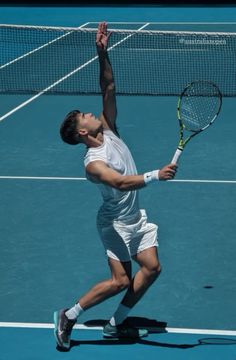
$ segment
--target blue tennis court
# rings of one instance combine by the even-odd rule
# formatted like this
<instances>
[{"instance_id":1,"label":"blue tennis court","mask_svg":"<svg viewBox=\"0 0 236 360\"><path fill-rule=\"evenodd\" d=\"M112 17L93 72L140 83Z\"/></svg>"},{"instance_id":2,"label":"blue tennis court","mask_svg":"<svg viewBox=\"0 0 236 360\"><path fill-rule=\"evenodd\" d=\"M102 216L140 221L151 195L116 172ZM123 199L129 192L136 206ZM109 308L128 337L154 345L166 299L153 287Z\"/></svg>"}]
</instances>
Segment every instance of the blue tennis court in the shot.
<instances>
[{"instance_id":1,"label":"blue tennis court","mask_svg":"<svg viewBox=\"0 0 236 360\"><path fill-rule=\"evenodd\" d=\"M18 95L1 95L0 122L0 150L1 162L0 181L1 205L0 209L1 241L0 267L1 271L0 330L2 342L0 359L35 359L44 360L62 358L75 359L79 357L83 359L132 357L137 360L147 356L151 359L201 359L232 360L236 358L236 323L235 306L236 290L235 277L236 273L235 258L236 203L235 138L236 124L234 116L236 108L235 98L223 98L223 106L219 117L211 128L194 139L183 154L175 180L156 184L140 191L140 203L147 211L150 221L159 224L159 252L163 270L160 278L130 314L130 321L139 327L149 328L149 338L135 342L102 339L101 329L116 308L122 295L117 296L85 312L72 334L72 350L63 354L56 349L53 333L52 315L55 310L72 305L77 298L96 282L110 275L96 228L96 214L102 200L97 188L85 180L83 161L84 149L63 144L59 136L59 127L64 117L71 109L78 108L98 114L102 105L100 96L94 96ZM104 20L118 28L132 28L140 24L149 23L150 28L175 30L224 31L232 32L236 31L236 8L178 7L134 7L125 7L26 8L1 7L0 22L4 24L14 24L56 26L96 26L97 22ZM171 160L178 141L178 124L176 116L176 97L118 96L118 125L121 136L130 147L140 173L163 166ZM42 71L47 71L47 64L42 64Z\"/></svg>"}]
</instances>

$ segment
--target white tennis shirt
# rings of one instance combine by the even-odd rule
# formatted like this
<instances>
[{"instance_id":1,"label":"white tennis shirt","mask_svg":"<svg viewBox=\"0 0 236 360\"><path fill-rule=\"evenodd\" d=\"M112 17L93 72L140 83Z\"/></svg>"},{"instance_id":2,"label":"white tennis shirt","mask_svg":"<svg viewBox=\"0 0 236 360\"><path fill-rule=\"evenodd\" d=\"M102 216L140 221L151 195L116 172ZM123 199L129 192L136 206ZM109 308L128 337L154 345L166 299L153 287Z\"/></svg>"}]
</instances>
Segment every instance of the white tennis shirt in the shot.
<instances>
[{"instance_id":1,"label":"white tennis shirt","mask_svg":"<svg viewBox=\"0 0 236 360\"><path fill-rule=\"evenodd\" d=\"M98 160L105 162L108 166L123 175L136 175L137 173L136 166L130 151L124 142L119 138L110 130L103 130L104 139L103 144L98 147L89 148L86 153L84 159L85 168L90 162ZM113 221L114 219L124 221L134 216L139 210L138 193L136 190L130 191L121 191L105 184L101 183L96 183L100 190L103 198L103 203L98 214L98 219L100 223L105 223ZM87 180L91 180L89 176Z\"/></svg>"}]
</instances>

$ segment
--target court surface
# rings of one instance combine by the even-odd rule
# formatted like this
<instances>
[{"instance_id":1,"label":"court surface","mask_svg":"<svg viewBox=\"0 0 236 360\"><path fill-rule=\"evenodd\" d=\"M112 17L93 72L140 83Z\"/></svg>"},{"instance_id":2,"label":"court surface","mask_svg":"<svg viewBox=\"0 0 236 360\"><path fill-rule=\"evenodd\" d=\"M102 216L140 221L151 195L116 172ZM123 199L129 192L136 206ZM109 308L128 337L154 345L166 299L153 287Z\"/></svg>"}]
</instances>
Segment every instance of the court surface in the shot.
<instances>
[{"instance_id":1,"label":"court surface","mask_svg":"<svg viewBox=\"0 0 236 360\"><path fill-rule=\"evenodd\" d=\"M230 360L236 359L236 324L235 301L236 296L235 237L236 223L235 219L236 207L235 135L236 131L235 113L236 107L235 98L224 98L221 114L209 131L195 138L188 146L180 161L178 173L174 181L155 184L140 191L141 206L146 209L150 221L159 224L159 250L163 271L160 278L130 314L130 321L136 325L150 329L150 334L146 339L135 342L107 341L102 338L101 327L110 318L122 295L106 301L84 314L72 335L73 342L71 352L60 353L56 348L53 336L52 314L54 310L70 306L93 284L108 277L109 273L102 247L98 238L95 221L101 198L97 188L85 180L83 165L84 149L63 144L60 139L58 129L65 115L72 109L77 108L93 112L98 115L101 109L101 96L40 96L32 100L31 96L1 96L0 121L0 155L1 159L0 182L1 205L0 210L1 241L0 263L1 279L0 312L1 360L15 359L19 360L76 359L112 359L125 358L142 359L146 356L151 359L201 359ZM236 7L206 8L136 7L123 7L74 8L1 8L0 23L64 26L78 26L88 23L92 25L104 19L118 27L149 23L157 29L184 30L236 31ZM140 173L160 167L170 162L178 141L178 124L176 118L176 97L119 96L117 100L119 114L117 119L121 136L130 147ZM42 64L42 71L46 71L47 64ZM206 345L203 339L209 339Z\"/></svg>"}]
</instances>

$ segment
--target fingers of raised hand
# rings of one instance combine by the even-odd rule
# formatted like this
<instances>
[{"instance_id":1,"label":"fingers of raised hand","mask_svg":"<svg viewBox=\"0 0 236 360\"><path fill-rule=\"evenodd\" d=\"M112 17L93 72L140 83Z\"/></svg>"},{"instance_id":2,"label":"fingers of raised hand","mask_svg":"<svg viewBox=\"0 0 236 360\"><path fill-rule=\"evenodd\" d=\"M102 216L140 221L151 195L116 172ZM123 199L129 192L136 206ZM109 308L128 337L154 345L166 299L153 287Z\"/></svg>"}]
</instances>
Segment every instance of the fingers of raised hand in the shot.
<instances>
[{"instance_id":1,"label":"fingers of raised hand","mask_svg":"<svg viewBox=\"0 0 236 360\"><path fill-rule=\"evenodd\" d=\"M100 24L99 22L98 29L98 33L102 35L107 35L107 26L106 22L101 22Z\"/></svg>"}]
</instances>

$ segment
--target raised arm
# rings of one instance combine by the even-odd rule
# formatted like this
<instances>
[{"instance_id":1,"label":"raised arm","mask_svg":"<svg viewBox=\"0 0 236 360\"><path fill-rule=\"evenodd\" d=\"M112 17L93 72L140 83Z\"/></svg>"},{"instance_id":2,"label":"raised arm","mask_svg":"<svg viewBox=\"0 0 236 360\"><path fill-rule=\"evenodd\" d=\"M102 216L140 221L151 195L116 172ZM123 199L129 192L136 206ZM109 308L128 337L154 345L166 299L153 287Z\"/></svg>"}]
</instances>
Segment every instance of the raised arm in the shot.
<instances>
[{"instance_id":1,"label":"raised arm","mask_svg":"<svg viewBox=\"0 0 236 360\"><path fill-rule=\"evenodd\" d=\"M103 22L99 24L97 33L96 38L96 44L100 67L100 85L102 94L103 102L103 111L100 117L103 123L104 128L108 128L117 134L116 122L117 112L116 102L115 85L112 68L109 58L107 50L109 37L112 34L107 32L107 23Z\"/></svg>"}]
</instances>

